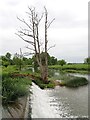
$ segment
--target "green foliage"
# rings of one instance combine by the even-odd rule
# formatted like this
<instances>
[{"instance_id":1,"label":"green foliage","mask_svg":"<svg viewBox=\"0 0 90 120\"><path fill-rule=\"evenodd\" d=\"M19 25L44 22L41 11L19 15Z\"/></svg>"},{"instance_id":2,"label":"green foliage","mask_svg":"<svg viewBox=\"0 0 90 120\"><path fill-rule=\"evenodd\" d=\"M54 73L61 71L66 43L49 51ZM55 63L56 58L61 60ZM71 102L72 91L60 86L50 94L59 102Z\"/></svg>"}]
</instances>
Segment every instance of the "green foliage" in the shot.
<instances>
[{"instance_id":1,"label":"green foliage","mask_svg":"<svg viewBox=\"0 0 90 120\"><path fill-rule=\"evenodd\" d=\"M28 94L28 87L26 86L31 85L31 80L29 80L26 78L15 78L5 77L4 75L4 79L2 81L2 102L3 104L7 104L11 102L13 102L19 97L24 96Z\"/></svg>"},{"instance_id":2,"label":"green foliage","mask_svg":"<svg viewBox=\"0 0 90 120\"><path fill-rule=\"evenodd\" d=\"M86 64L90 64L90 57L86 58L85 57L84 63Z\"/></svg>"},{"instance_id":3,"label":"green foliage","mask_svg":"<svg viewBox=\"0 0 90 120\"><path fill-rule=\"evenodd\" d=\"M86 70L90 69L89 65L88 64L84 64L80 63L82 64L68 64L70 65L67 64L63 66L59 65L58 65L49 66L49 68L55 69L59 69L62 70L60 69L65 70Z\"/></svg>"},{"instance_id":4,"label":"green foliage","mask_svg":"<svg viewBox=\"0 0 90 120\"><path fill-rule=\"evenodd\" d=\"M63 72L59 71L58 69L58 74L60 72L60 74L58 75L52 74L52 77L48 79L56 81L54 80L57 80L59 81L60 79L60 85L63 86L73 87L77 87L88 84L88 80L87 79L83 77L79 77L73 76L62 71ZM55 70L50 70L53 71L54 71L55 74Z\"/></svg>"},{"instance_id":5,"label":"green foliage","mask_svg":"<svg viewBox=\"0 0 90 120\"><path fill-rule=\"evenodd\" d=\"M12 79L11 75L15 73L18 73L19 75L19 72L14 64L13 66L9 66L6 68L7 67L2 67L2 101L3 105L6 104L13 102L20 97L28 94L28 86L31 85L31 80L29 78L25 77L21 78L23 77L13 77Z\"/></svg>"},{"instance_id":6,"label":"green foliage","mask_svg":"<svg viewBox=\"0 0 90 120\"><path fill-rule=\"evenodd\" d=\"M50 56L47 52L48 64L49 65L56 65L57 63L57 58L53 57L55 56ZM44 66L45 64L45 52L42 52L40 56L41 56L41 61ZM37 71L38 64L36 59L34 55L32 58L34 62L34 66Z\"/></svg>"},{"instance_id":7,"label":"green foliage","mask_svg":"<svg viewBox=\"0 0 90 120\"><path fill-rule=\"evenodd\" d=\"M10 65L9 61L4 61L3 60L2 65L6 67Z\"/></svg>"},{"instance_id":8,"label":"green foliage","mask_svg":"<svg viewBox=\"0 0 90 120\"><path fill-rule=\"evenodd\" d=\"M18 57L13 57L13 61L14 65L18 65L22 63L21 59Z\"/></svg>"},{"instance_id":9,"label":"green foliage","mask_svg":"<svg viewBox=\"0 0 90 120\"><path fill-rule=\"evenodd\" d=\"M41 79L34 79L33 82L38 85L41 89L50 88L54 88L55 86L54 82L50 80L46 85Z\"/></svg>"},{"instance_id":10,"label":"green foliage","mask_svg":"<svg viewBox=\"0 0 90 120\"><path fill-rule=\"evenodd\" d=\"M47 88L54 88L55 86L54 82L50 81L49 82L46 87Z\"/></svg>"},{"instance_id":11,"label":"green foliage","mask_svg":"<svg viewBox=\"0 0 90 120\"><path fill-rule=\"evenodd\" d=\"M50 64L52 65L56 65L57 63L57 58L56 58L52 56L51 58L50 56Z\"/></svg>"},{"instance_id":12,"label":"green foliage","mask_svg":"<svg viewBox=\"0 0 90 120\"><path fill-rule=\"evenodd\" d=\"M8 51L5 56L9 61L11 59L11 55Z\"/></svg>"},{"instance_id":13,"label":"green foliage","mask_svg":"<svg viewBox=\"0 0 90 120\"><path fill-rule=\"evenodd\" d=\"M88 80L87 82L86 78L80 77L73 77L73 78L67 81L66 81L65 85L68 87L77 87L82 86L88 84Z\"/></svg>"},{"instance_id":14,"label":"green foliage","mask_svg":"<svg viewBox=\"0 0 90 120\"><path fill-rule=\"evenodd\" d=\"M1 56L0 58L3 66L7 67L7 66L11 64L12 60L11 59L11 55L8 51L8 54L7 52L5 56Z\"/></svg>"},{"instance_id":15,"label":"green foliage","mask_svg":"<svg viewBox=\"0 0 90 120\"><path fill-rule=\"evenodd\" d=\"M62 66L66 64L66 61L62 59L63 60L59 60L58 63L58 64Z\"/></svg>"},{"instance_id":16,"label":"green foliage","mask_svg":"<svg viewBox=\"0 0 90 120\"><path fill-rule=\"evenodd\" d=\"M32 65L32 61L33 63L32 58L29 58L23 57L23 59L22 60L24 65Z\"/></svg>"}]
</instances>

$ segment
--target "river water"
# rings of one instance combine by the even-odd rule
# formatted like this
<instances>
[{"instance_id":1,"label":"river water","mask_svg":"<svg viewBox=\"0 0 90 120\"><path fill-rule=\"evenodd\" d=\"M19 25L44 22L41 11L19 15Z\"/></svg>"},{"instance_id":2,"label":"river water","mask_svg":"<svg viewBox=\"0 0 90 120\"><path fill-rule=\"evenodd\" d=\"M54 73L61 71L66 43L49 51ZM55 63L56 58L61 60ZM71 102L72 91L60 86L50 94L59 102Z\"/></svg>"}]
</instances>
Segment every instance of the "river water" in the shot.
<instances>
[{"instance_id":1,"label":"river water","mask_svg":"<svg viewBox=\"0 0 90 120\"><path fill-rule=\"evenodd\" d=\"M55 89L51 89L41 90L38 86L33 83L32 88L32 93L33 93L31 97L31 102L32 112L31 117L34 118L87 118L88 116L88 85L83 86L81 87L75 88L71 88L56 86ZM88 75L73 74L73 75L82 77L86 77L88 80ZM55 70L54 75L59 77L60 72L56 71Z\"/></svg>"}]
</instances>

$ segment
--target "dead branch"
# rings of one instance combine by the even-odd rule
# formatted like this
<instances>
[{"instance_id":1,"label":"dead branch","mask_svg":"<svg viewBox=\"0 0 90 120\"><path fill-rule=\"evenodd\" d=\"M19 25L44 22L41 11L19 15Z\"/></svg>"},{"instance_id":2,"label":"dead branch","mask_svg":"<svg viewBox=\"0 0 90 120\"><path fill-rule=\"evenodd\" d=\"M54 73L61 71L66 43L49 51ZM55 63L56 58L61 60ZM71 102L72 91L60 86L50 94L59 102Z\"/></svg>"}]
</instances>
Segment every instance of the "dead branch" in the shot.
<instances>
[{"instance_id":1,"label":"dead branch","mask_svg":"<svg viewBox=\"0 0 90 120\"><path fill-rule=\"evenodd\" d=\"M44 13L42 13L41 17L38 22L40 22L42 20Z\"/></svg>"},{"instance_id":2,"label":"dead branch","mask_svg":"<svg viewBox=\"0 0 90 120\"><path fill-rule=\"evenodd\" d=\"M27 52L22 54L25 56L27 56L35 54L36 53L29 53Z\"/></svg>"},{"instance_id":3,"label":"dead branch","mask_svg":"<svg viewBox=\"0 0 90 120\"><path fill-rule=\"evenodd\" d=\"M17 31L22 34L33 38L33 35L27 34L26 33L22 31Z\"/></svg>"},{"instance_id":4,"label":"dead branch","mask_svg":"<svg viewBox=\"0 0 90 120\"><path fill-rule=\"evenodd\" d=\"M30 44L34 46L34 42L27 40L22 37L20 36L22 35L18 35L20 34L15 33L16 35L20 37L20 38L26 42L28 42Z\"/></svg>"},{"instance_id":5,"label":"dead branch","mask_svg":"<svg viewBox=\"0 0 90 120\"><path fill-rule=\"evenodd\" d=\"M33 15L28 12L25 12L29 15L31 16Z\"/></svg>"},{"instance_id":6,"label":"dead branch","mask_svg":"<svg viewBox=\"0 0 90 120\"><path fill-rule=\"evenodd\" d=\"M31 50L34 51L35 51L35 50L27 46L26 47L26 48Z\"/></svg>"},{"instance_id":7,"label":"dead branch","mask_svg":"<svg viewBox=\"0 0 90 120\"><path fill-rule=\"evenodd\" d=\"M52 24L55 19L55 17L47 26L47 28L49 28L51 24Z\"/></svg>"},{"instance_id":8,"label":"dead branch","mask_svg":"<svg viewBox=\"0 0 90 120\"><path fill-rule=\"evenodd\" d=\"M20 28L22 31L33 32L27 29L24 29L21 27Z\"/></svg>"},{"instance_id":9,"label":"dead branch","mask_svg":"<svg viewBox=\"0 0 90 120\"><path fill-rule=\"evenodd\" d=\"M28 26L32 31L32 26L29 25L24 19L20 19L18 16L17 19L25 24L27 25L25 26Z\"/></svg>"},{"instance_id":10,"label":"dead branch","mask_svg":"<svg viewBox=\"0 0 90 120\"><path fill-rule=\"evenodd\" d=\"M50 46L47 51L56 46L57 45L52 45L54 46Z\"/></svg>"}]
</instances>

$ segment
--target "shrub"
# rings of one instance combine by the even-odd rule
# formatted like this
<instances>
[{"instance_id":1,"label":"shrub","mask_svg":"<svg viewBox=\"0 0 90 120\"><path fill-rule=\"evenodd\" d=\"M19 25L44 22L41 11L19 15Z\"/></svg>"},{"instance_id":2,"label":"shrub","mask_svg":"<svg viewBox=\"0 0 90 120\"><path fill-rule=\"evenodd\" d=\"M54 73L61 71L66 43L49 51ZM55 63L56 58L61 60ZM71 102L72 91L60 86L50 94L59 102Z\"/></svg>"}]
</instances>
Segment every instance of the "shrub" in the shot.
<instances>
[{"instance_id":1,"label":"shrub","mask_svg":"<svg viewBox=\"0 0 90 120\"><path fill-rule=\"evenodd\" d=\"M88 82L86 78L82 77L73 77L73 78L67 81L66 82L66 86L71 87L76 87L88 84Z\"/></svg>"}]
</instances>

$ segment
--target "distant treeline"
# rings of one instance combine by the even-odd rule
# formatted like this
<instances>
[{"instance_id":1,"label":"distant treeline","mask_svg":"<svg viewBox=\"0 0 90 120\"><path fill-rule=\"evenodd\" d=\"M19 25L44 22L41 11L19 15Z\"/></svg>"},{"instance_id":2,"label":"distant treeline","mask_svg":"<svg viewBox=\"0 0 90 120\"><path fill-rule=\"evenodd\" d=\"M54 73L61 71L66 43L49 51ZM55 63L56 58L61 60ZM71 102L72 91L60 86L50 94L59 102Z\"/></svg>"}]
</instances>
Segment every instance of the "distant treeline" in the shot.
<instances>
[{"instance_id":1,"label":"distant treeline","mask_svg":"<svg viewBox=\"0 0 90 120\"><path fill-rule=\"evenodd\" d=\"M5 55L1 56L0 57L0 65L2 65L6 67L9 65L33 65L38 66L35 56L36 55L32 56L32 58L28 58L23 56L16 53L13 57L13 59L11 53L7 52ZM56 60L58 59L53 56L50 56L48 53L48 65L61 65L62 66L66 64L71 65L72 64L76 64L74 63L67 63L64 59L58 60ZM85 58L83 63L86 64L90 64L90 58ZM44 58L44 53L45 52L41 53L42 58L42 62L44 63L45 57Z\"/></svg>"}]
</instances>

